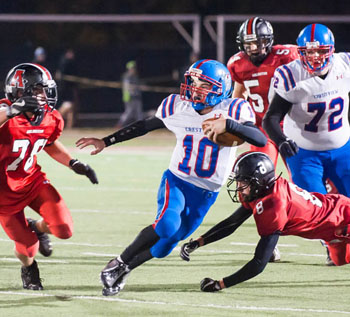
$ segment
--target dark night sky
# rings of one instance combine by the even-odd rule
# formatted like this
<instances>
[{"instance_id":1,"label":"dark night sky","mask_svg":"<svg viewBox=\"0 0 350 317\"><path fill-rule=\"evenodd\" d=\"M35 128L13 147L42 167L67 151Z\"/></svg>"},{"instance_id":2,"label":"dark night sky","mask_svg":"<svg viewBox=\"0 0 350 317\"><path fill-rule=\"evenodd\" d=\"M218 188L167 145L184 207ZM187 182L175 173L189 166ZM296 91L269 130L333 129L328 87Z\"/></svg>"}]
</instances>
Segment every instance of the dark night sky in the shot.
<instances>
[{"instance_id":1,"label":"dark night sky","mask_svg":"<svg viewBox=\"0 0 350 317\"><path fill-rule=\"evenodd\" d=\"M125 23L121 24L101 23L0 23L0 37L5 49L0 50L0 81L5 77L7 72L12 66L25 61L31 61L34 49L38 46L44 46L48 53L47 67L54 73L57 67L59 58L65 48L71 47L76 51L79 75L85 77L115 81L119 80L128 60L137 59L141 78L158 78L171 77L172 70L188 63L188 58L191 48L170 23ZM317 1L305 0L272 0L268 1L258 0L226 1L190 0L141 0L68 0L2 0L0 4L0 13L39 14L197 14L203 17L208 15L227 14L242 14L253 16L281 14L300 15L310 15L310 24L314 15L350 15L350 0ZM85 106L82 111L91 112L104 112L121 111L120 107L116 109L115 100L121 100L119 89L102 89L81 89L81 99ZM273 23L275 35L275 43L294 44L299 31L308 23ZM325 24L334 32L336 40L336 51L350 50L350 41L349 37L350 23L342 24L337 23ZM239 22L226 24L225 55L226 60L237 51L235 37L239 26ZM201 41L202 45L201 58L216 58L216 47L203 26L201 32ZM161 94L144 93L145 108L151 108L158 104L162 97ZM148 82L155 85L177 86L179 82L171 82L154 80ZM91 100L100 99L98 111ZM188 24L183 26L191 33L191 28Z\"/></svg>"}]
</instances>

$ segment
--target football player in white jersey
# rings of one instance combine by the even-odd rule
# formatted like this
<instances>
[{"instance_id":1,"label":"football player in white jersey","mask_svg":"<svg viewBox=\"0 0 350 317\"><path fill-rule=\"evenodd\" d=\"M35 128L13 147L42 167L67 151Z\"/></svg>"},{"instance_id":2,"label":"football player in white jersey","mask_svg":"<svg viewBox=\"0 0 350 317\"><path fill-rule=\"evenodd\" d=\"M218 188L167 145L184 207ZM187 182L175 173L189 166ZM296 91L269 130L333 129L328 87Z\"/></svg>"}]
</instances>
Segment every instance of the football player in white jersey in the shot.
<instances>
[{"instance_id":1,"label":"football player in white jersey","mask_svg":"<svg viewBox=\"0 0 350 317\"><path fill-rule=\"evenodd\" d=\"M83 138L77 141L77 146L81 148L92 145L96 148L90 154L97 154L107 146L143 135L150 131L160 128L167 128L175 134L177 141L170 162L169 169L164 172L158 192L157 216L154 222L142 230L135 239L120 255L110 261L100 274L101 281L104 286L102 293L106 296L118 294L124 286L126 277L130 271L154 257L161 258L166 256L172 251L179 241L184 239L196 230L211 206L216 200L219 190L226 181L232 169L235 157L236 147L223 147L213 142L218 134L226 131L236 135L248 142L257 146L264 146L267 140L263 133L255 126L255 115L248 102L240 98L229 99L232 89L231 77L227 68L222 64L214 60L205 59L196 62L185 72L185 83L181 84L180 95L174 94L169 96L163 100L158 109L155 117L136 122L103 139L91 138ZM205 135L201 123L208 118L220 118L211 122L208 129L212 131L209 136Z\"/></svg>"},{"instance_id":2,"label":"football player in white jersey","mask_svg":"<svg viewBox=\"0 0 350 317\"><path fill-rule=\"evenodd\" d=\"M331 31L325 26L321 24L310 24L301 31L297 39L298 49L300 60L296 60L282 67L276 68L274 82L275 94L263 122L263 126L268 135L279 147L280 152L286 159L294 183L306 190L326 194L325 179L329 178L334 184L340 194L350 197L350 161L348 157L350 149L349 108L350 77L350 55L346 53L334 53L334 37ZM284 119L284 127L282 132L279 122ZM331 260L327 264L332 265Z\"/></svg>"}]
</instances>

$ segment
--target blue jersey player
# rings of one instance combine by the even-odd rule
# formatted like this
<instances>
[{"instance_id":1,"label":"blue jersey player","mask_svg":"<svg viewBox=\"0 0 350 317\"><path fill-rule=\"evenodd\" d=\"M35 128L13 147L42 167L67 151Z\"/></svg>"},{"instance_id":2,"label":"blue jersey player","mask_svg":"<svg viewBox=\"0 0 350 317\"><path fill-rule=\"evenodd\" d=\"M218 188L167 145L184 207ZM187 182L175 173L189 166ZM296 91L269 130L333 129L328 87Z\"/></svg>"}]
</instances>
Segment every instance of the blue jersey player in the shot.
<instances>
[{"instance_id":1,"label":"blue jersey player","mask_svg":"<svg viewBox=\"0 0 350 317\"><path fill-rule=\"evenodd\" d=\"M229 98L232 88L230 73L224 65L214 60L205 59L196 62L185 72L185 83L181 84L180 94L173 94L164 99L160 105L155 116L151 118L135 122L111 135L102 139L92 138L83 138L77 141L77 146L81 148L92 145L96 148L90 154L97 154L107 146L143 135L150 131L161 128L166 128L175 134L177 140L168 169L164 172L158 192L156 218L152 224L144 228L135 239L120 255L110 261L102 271L100 277L104 286L102 294L107 296L119 293L125 285L126 276L135 268L154 257L159 258L166 257L180 241L186 238L198 228L207 212L216 199L219 191L231 172L235 157L236 147L229 147L221 146L213 142L218 134L227 131L256 146L264 146L267 140L263 133L255 126L255 115L247 101L237 98L233 99ZM219 118L210 122L205 135L202 127L203 121L211 118Z\"/></svg>"}]
</instances>

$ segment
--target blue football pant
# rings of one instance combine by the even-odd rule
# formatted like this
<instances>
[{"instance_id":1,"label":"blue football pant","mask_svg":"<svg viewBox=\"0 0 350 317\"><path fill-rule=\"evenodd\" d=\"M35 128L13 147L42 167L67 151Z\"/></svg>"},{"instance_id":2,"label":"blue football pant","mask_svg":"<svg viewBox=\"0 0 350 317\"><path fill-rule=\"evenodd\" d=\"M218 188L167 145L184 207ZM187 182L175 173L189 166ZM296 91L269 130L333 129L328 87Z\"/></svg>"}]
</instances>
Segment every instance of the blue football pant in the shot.
<instances>
[{"instance_id":1,"label":"blue football pant","mask_svg":"<svg viewBox=\"0 0 350 317\"><path fill-rule=\"evenodd\" d=\"M326 179L329 178L334 184L340 194L350 197L350 161L349 157L350 149L350 140L345 145L338 149L323 151L311 151L300 148L298 153L294 156L287 158L287 163L292 175L292 179L295 184L302 188L312 192L318 192L324 194L328 193L324 184Z\"/></svg>"},{"instance_id":2,"label":"blue football pant","mask_svg":"<svg viewBox=\"0 0 350 317\"><path fill-rule=\"evenodd\" d=\"M166 257L174 249L178 242L186 238L194 232L202 222L209 209L216 200L218 193L210 191L200 188L177 177L168 170L164 172L158 192L158 211L156 219L153 225L156 232L160 237L159 241L151 248L151 255L158 258Z\"/></svg>"}]
</instances>

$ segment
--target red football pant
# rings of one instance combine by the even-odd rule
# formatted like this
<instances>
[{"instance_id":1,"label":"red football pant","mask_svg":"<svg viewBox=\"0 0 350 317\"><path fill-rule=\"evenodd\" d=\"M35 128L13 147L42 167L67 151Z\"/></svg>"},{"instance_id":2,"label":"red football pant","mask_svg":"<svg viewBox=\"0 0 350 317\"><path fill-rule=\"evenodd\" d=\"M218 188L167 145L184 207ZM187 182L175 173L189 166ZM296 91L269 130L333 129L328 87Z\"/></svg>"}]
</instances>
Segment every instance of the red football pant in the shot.
<instances>
[{"instance_id":1,"label":"red football pant","mask_svg":"<svg viewBox=\"0 0 350 317\"><path fill-rule=\"evenodd\" d=\"M350 263L350 244L343 241L344 242L335 243L329 244L331 243L326 243L329 251L331 260L333 261L336 266L339 266Z\"/></svg>"},{"instance_id":2,"label":"red football pant","mask_svg":"<svg viewBox=\"0 0 350 317\"><path fill-rule=\"evenodd\" d=\"M61 196L51 184L44 184L39 187L37 195L29 205L34 210L39 213L44 220L53 235L62 239L67 239L71 237L73 233L73 221L70 212ZM24 211L19 212L10 216L0 215L0 223L9 238L15 242L16 251L21 254L32 257L37 253L39 244L35 235L28 226L25 218Z\"/></svg>"},{"instance_id":3,"label":"red football pant","mask_svg":"<svg viewBox=\"0 0 350 317\"><path fill-rule=\"evenodd\" d=\"M250 146L250 151L253 151L262 152L268 155L272 161L275 167L277 166L278 157L279 153L278 149L276 145L272 140L268 138L267 140L267 144L263 147L258 147L251 145ZM287 165L284 159L281 157L288 172L290 181L292 179Z\"/></svg>"}]
</instances>

